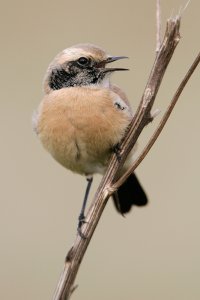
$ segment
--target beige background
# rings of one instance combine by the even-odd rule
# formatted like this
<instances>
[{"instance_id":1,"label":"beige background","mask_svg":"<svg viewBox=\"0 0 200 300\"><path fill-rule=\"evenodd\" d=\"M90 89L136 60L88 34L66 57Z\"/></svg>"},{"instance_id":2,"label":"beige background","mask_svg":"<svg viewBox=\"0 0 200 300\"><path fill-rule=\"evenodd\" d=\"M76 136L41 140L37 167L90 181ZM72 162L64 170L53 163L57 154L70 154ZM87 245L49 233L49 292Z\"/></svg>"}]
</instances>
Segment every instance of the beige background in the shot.
<instances>
[{"instance_id":1,"label":"beige background","mask_svg":"<svg viewBox=\"0 0 200 300\"><path fill-rule=\"evenodd\" d=\"M127 55L131 59L116 64L125 67L130 67L130 72L114 74L113 78L127 93L135 109L143 91L155 54L155 1L105 1L70 1L66 0L50 1L45 0L27 1L2 1L0 21L1 39L1 101L0 132L1 140L1 165L0 254L0 299L31 300L46 300L51 298L62 268L66 251L73 243L76 232L77 219L85 187L85 180L80 176L72 174L59 165L45 152L31 129L31 115L42 97L41 84L45 70L53 57L64 48L80 42L90 42L101 46L114 55ZM200 197L199 180L200 126L199 122L200 100L200 68L198 68L184 92L160 138L137 172L149 196L150 204L145 208L135 208L125 219L116 213L110 200L85 257L76 281L80 286L74 294L73 299L90 299L185 300L200 300ZM155 107L164 111L178 84L200 49L199 21L200 1L193 0L184 15L181 30L182 38L167 72L160 90ZM163 30L167 17L178 10L187 1L177 0L162 0ZM145 131L141 139L142 145L162 115ZM96 177L93 192L99 181L101 177Z\"/></svg>"}]
</instances>

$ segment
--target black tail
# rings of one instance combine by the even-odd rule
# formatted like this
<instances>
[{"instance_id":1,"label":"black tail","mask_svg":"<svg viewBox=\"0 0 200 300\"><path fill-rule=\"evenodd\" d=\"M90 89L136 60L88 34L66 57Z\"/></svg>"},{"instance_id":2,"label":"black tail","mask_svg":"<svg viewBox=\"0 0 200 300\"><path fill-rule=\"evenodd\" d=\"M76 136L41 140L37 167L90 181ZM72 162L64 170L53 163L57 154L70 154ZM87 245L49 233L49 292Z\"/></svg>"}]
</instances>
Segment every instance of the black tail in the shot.
<instances>
[{"instance_id":1,"label":"black tail","mask_svg":"<svg viewBox=\"0 0 200 300\"><path fill-rule=\"evenodd\" d=\"M135 174L133 172L128 178L125 182L118 190L118 191L113 194L113 198L115 206L118 212L122 213L123 214L128 213L131 209L132 205L140 206L144 206L148 203L148 199Z\"/></svg>"}]
</instances>

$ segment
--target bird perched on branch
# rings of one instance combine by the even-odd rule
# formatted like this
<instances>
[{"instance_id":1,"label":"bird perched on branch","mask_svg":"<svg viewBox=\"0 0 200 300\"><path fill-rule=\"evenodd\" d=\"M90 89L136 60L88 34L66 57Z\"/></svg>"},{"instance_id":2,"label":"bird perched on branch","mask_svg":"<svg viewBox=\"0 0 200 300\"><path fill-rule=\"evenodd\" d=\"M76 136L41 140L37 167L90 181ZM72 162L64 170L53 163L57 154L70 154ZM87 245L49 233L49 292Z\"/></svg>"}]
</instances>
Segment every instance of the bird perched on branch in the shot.
<instances>
[{"instance_id":1,"label":"bird perched on branch","mask_svg":"<svg viewBox=\"0 0 200 300\"><path fill-rule=\"evenodd\" d=\"M110 76L116 71L123 71L128 69L113 67L108 67L109 63L125 58L124 56L114 56L108 55L105 51L98 47L90 44L79 44L66 49L57 55L48 68L44 81L44 97L34 117L34 127L37 134L43 145L60 164L72 171L86 176L88 183L83 205L79 219L79 230L84 220L84 211L90 187L92 182L93 174L97 173L104 174L108 165L111 155L115 148L120 142L133 116L132 110L125 94L120 88L110 83ZM118 211L123 214L127 213L133 205L141 206L147 204L147 198L139 182L133 173L124 184L114 193L113 197L115 205ZM125 171L133 160L133 150L128 157L122 171Z\"/></svg>"}]
</instances>

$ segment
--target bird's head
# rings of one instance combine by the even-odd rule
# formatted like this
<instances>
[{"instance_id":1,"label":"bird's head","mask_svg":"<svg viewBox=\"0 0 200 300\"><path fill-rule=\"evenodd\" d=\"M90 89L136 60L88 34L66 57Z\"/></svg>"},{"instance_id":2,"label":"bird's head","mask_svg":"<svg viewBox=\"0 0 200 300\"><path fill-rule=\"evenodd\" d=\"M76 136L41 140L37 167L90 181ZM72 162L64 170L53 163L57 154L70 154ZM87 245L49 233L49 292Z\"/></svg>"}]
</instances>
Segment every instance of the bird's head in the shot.
<instances>
[{"instance_id":1,"label":"bird's head","mask_svg":"<svg viewBox=\"0 0 200 300\"><path fill-rule=\"evenodd\" d=\"M105 51L98 47L90 44L79 44L66 49L57 55L53 61L50 65L47 71L44 82L44 89L46 93L47 93L53 90L57 90L68 87L83 86L94 85L98 85L105 86L109 84L109 76L115 71L123 71L129 69L121 68L110 68L106 65L117 60L122 59L128 57L122 56L114 56L108 55Z\"/></svg>"}]
</instances>

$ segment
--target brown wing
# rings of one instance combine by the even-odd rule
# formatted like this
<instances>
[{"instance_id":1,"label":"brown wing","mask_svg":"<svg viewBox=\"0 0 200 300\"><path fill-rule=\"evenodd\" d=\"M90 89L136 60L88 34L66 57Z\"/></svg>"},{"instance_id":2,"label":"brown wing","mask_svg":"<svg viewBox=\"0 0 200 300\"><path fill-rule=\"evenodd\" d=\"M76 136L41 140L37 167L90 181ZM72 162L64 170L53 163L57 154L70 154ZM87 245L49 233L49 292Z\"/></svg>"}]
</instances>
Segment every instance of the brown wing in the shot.
<instances>
[{"instance_id":1,"label":"brown wing","mask_svg":"<svg viewBox=\"0 0 200 300\"><path fill-rule=\"evenodd\" d=\"M130 109L131 113L133 113L132 110L130 103L126 95L122 89L120 89L117 85L113 84L110 86L110 88L111 90L120 96L120 97L127 105Z\"/></svg>"}]
</instances>

